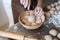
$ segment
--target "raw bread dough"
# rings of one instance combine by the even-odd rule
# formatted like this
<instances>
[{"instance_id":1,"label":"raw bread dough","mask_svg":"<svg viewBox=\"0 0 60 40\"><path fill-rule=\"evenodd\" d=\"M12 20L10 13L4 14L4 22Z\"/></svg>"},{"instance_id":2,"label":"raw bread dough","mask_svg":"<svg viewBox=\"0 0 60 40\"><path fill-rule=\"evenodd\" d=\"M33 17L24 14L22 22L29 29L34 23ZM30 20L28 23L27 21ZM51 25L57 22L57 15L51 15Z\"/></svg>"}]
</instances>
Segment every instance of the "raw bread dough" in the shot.
<instances>
[{"instance_id":1,"label":"raw bread dough","mask_svg":"<svg viewBox=\"0 0 60 40\"><path fill-rule=\"evenodd\" d=\"M51 36L49 35L45 35L44 38L46 40L53 40Z\"/></svg>"},{"instance_id":2,"label":"raw bread dough","mask_svg":"<svg viewBox=\"0 0 60 40\"><path fill-rule=\"evenodd\" d=\"M49 31L49 34L53 36L56 36L58 32L56 31L58 30L53 29Z\"/></svg>"}]
</instances>

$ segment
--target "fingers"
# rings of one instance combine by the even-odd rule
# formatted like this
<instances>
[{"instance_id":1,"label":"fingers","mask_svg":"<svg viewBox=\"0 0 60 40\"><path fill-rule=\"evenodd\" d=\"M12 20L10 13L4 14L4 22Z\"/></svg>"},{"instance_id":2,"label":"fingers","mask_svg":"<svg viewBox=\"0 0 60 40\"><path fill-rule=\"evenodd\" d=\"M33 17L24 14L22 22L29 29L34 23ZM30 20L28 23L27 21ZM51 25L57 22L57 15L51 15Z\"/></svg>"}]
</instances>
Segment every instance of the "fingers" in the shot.
<instances>
[{"instance_id":1,"label":"fingers","mask_svg":"<svg viewBox=\"0 0 60 40\"><path fill-rule=\"evenodd\" d=\"M20 3L25 7L23 8L27 8L28 11L30 8L31 0L20 0Z\"/></svg>"},{"instance_id":2,"label":"fingers","mask_svg":"<svg viewBox=\"0 0 60 40\"><path fill-rule=\"evenodd\" d=\"M23 4L25 7L26 0L23 0Z\"/></svg>"},{"instance_id":3,"label":"fingers","mask_svg":"<svg viewBox=\"0 0 60 40\"><path fill-rule=\"evenodd\" d=\"M43 10L41 8L40 11L38 15L36 16L41 16L43 14Z\"/></svg>"},{"instance_id":4,"label":"fingers","mask_svg":"<svg viewBox=\"0 0 60 40\"><path fill-rule=\"evenodd\" d=\"M41 7L36 7L35 10L35 14L37 17L40 16L44 13Z\"/></svg>"},{"instance_id":5,"label":"fingers","mask_svg":"<svg viewBox=\"0 0 60 40\"><path fill-rule=\"evenodd\" d=\"M40 7L36 7L35 10L35 15L37 15L39 13L40 9Z\"/></svg>"},{"instance_id":6,"label":"fingers","mask_svg":"<svg viewBox=\"0 0 60 40\"><path fill-rule=\"evenodd\" d=\"M23 0L20 0L20 3L23 4Z\"/></svg>"},{"instance_id":7,"label":"fingers","mask_svg":"<svg viewBox=\"0 0 60 40\"><path fill-rule=\"evenodd\" d=\"M20 2L24 7L25 8L26 8L28 3L27 4L27 0L20 0Z\"/></svg>"},{"instance_id":8,"label":"fingers","mask_svg":"<svg viewBox=\"0 0 60 40\"><path fill-rule=\"evenodd\" d=\"M27 8L28 4L28 0L25 0L25 3L24 8Z\"/></svg>"}]
</instances>

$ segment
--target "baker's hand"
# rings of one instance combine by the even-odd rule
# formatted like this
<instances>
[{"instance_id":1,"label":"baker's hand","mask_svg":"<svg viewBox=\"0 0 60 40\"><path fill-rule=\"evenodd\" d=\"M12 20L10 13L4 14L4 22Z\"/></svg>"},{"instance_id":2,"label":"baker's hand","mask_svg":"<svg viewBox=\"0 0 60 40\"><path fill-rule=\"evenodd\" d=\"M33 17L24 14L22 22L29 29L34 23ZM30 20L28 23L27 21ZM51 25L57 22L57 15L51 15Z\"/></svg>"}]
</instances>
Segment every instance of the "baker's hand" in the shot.
<instances>
[{"instance_id":1,"label":"baker's hand","mask_svg":"<svg viewBox=\"0 0 60 40\"><path fill-rule=\"evenodd\" d=\"M20 0L20 3L25 7L23 8L27 8L28 11L30 8L31 0Z\"/></svg>"},{"instance_id":2,"label":"baker's hand","mask_svg":"<svg viewBox=\"0 0 60 40\"><path fill-rule=\"evenodd\" d=\"M35 9L35 14L36 16L40 16L43 15L44 12L43 11L41 7L37 6Z\"/></svg>"}]
</instances>

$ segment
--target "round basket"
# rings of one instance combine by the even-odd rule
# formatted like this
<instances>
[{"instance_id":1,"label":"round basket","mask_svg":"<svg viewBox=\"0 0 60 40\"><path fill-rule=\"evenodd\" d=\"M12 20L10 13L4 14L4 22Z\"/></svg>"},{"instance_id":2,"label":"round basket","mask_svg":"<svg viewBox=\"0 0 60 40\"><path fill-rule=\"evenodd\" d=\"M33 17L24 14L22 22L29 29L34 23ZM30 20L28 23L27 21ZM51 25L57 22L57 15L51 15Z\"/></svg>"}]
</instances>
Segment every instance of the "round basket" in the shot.
<instances>
[{"instance_id":1,"label":"round basket","mask_svg":"<svg viewBox=\"0 0 60 40\"><path fill-rule=\"evenodd\" d=\"M20 14L18 20L21 25L27 29L36 29L40 27L41 27L41 26L43 23L45 19L45 16L43 14L41 17L41 23L39 25L35 26L28 26L22 23L21 19L21 15L22 15L27 12L29 11L25 11L21 13ZM32 12L33 12L33 10L29 10Z\"/></svg>"}]
</instances>

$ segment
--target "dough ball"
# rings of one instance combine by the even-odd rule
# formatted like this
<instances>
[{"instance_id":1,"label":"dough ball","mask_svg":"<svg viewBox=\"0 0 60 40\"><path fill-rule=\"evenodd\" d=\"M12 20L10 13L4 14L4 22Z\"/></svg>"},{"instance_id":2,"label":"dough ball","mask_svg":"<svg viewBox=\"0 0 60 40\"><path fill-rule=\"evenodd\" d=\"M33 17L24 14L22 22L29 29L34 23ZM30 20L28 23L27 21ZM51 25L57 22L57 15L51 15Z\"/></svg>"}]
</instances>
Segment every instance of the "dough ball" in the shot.
<instances>
[{"instance_id":1,"label":"dough ball","mask_svg":"<svg viewBox=\"0 0 60 40\"><path fill-rule=\"evenodd\" d=\"M52 40L53 38L49 35L45 35L44 38L46 40Z\"/></svg>"},{"instance_id":2,"label":"dough ball","mask_svg":"<svg viewBox=\"0 0 60 40\"><path fill-rule=\"evenodd\" d=\"M59 3L55 2L54 5L57 6L58 4Z\"/></svg>"},{"instance_id":3,"label":"dough ball","mask_svg":"<svg viewBox=\"0 0 60 40\"><path fill-rule=\"evenodd\" d=\"M28 16L25 16L26 19L28 19Z\"/></svg>"},{"instance_id":4,"label":"dough ball","mask_svg":"<svg viewBox=\"0 0 60 40\"><path fill-rule=\"evenodd\" d=\"M25 18L22 20L25 25L30 26L31 24L31 22L30 22L26 19Z\"/></svg>"},{"instance_id":5,"label":"dough ball","mask_svg":"<svg viewBox=\"0 0 60 40\"><path fill-rule=\"evenodd\" d=\"M51 6L53 9L55 5L53 4L51 4Z\"/></svg>"},{"instance_id":6,"label":"dough ball","mask_svg":"<svg viewBox=\"0 0 60 40\"><path fill-rule=\"evenodd\" d=\"M55 8L51 8L52 12L53 11L57 10Z\"/></svg>"},{"instance_id":7,"label":"dough ball","mask_svg":"<svg viewBox=\"0 0 60 40\"><path fill-rule=\"evenodd\" d=\"M54 14L54 11L52 10L48 11L51 13L49 14Z\"/></svg>"},{"instance_id":8,"label":"dough ball","mask_svg":"<svg viewBox=\"0 0 60 40\"><path fill-rule=\"evenodd\" d=\"M26 10L26 13L24 13L24 16L29 16L29 14Z\"/></svg>"},{"instance_id":9,"label":"dough ball","mask_svg":"<svg viewBox=\"0 0 60 40\"><path fill-rule=\"evenodd\" d=\"M53 36L56 36L57 34L57 30L53 29L49 31L49 34Z\"/></svg>"},{"instance_id":10,"label":"dough ball","mask_svg":"<svg viewBox=\"0 0 60 40\"><path fill-rule=\"evenodd\" d=\"M37 24L41 23L41 19L39 20L36 21Z\"/></svg>"},{"instance_id":11,"label":"dough ball","mask_svg":"<svg viewBox=\"0 0 60 40\"><path fill-rule=\"evenodd\" d=\"M37 26L37 24L35 23L31 23L31 26Z\"/></svg>"},{"instance_id":12,"label":"dough ball","mask_svg":"<svg viewBox=\"0 0 60 40\"><path fill-rule=\"evenodd\" d=\"M44 15L47 17L50 17L51 16L50 12L48 12Z\"/></svg>"},{"instance_id":13,"label":"dough ball","mask_svg":"<svg viewBox=\"0 0 60 40\"><path fill-rule=\"evenodd\" d=\"M60 33L58 33L57 37L60 39Z\"/></svg>"},{"instance_id":14,"label":"dough ball","mask_svg":"<svg viewBox=\"0 0 60 40\"><path fill-rule=\"evenodd\" d=\"M50 12L46 12L45 15L46 19L48 20L50 17L51 16Z\"/></svg>"},{"instance_id":15,"label":"dough ball","mask_svg":"<svg viewBox=\"0 0 60 40\"><path fill-rule=\"evenodd\" d=\"M51 6L47 6L47 9L51 9Z\"/></svg>"}]
</instances>

